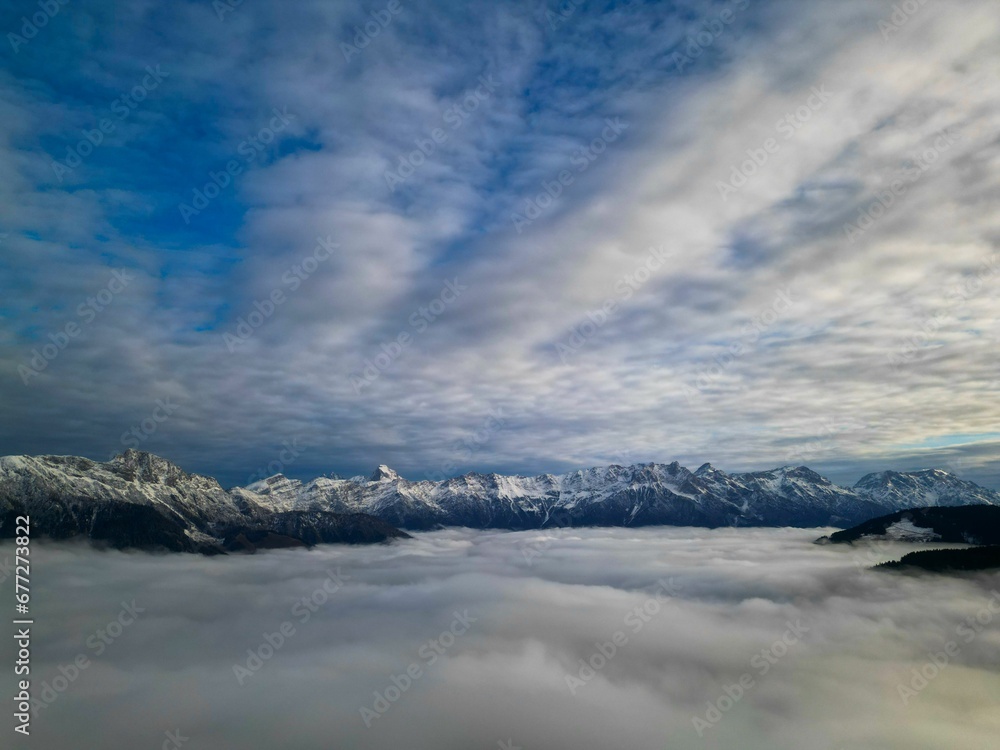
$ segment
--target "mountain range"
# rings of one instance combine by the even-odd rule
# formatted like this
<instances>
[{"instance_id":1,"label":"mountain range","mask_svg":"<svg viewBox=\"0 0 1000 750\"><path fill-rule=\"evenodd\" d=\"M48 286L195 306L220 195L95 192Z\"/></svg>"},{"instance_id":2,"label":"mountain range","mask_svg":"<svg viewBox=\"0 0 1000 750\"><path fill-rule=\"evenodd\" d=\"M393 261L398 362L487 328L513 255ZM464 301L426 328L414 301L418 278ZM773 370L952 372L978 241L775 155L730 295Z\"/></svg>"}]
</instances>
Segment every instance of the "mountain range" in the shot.
<instances>
[{"instance_id":1,"label":"mountain range","mask_svg":"<svg viewBox=\"0 0 1000 750\"><path fill-rule=\"evenodd\" d=\"M231 551L254 551L259 547L311 546L320 543L375 543L408 535L371 515L332 512L318 509L277 510L248 492L229 493L213 478L187 473L163 458L130 449L104 464L80 457L44 456L12 456L0 458L0 538L12 538L17 516L29 515L33 535L62 539L83 535L97 544L121 549L136 548L216 554Z\"/></svg>"},{"instance_id":2,"label":"mountain range","mask_svg":"<svg viewBox=\"0 0 1000 750\"><path fill-rule=\"evenodd\" d=\"M260 502L282 510L311 509L368 513L405 529L427 529L442 526L464 526L476 528L528 529L549 526L643 526L647 525L844 527L903 508L937 505L1000 505L1000 494L936 469L910 473L888 472L866 475L852 489L839 486L806 467L784 467L768 471L729 474L706 463L693 472L675 463L600 467L563 474L528 477L473 473L441 481L408 481L383 464L368 478L335 479L322 477L303 483L280 474L233 491L236 495L248 493Z\"/></svg>"},{"instance_id":3,"label":"mountain range","mask_svg":"<svg viewBox=\"0 0 1000 750\"><path fill-rule=\"evenodd\" d=\"M677 463L604 467L531 477L473 473L440 481L408 481L383 464L370 475L346 479L321 477L305 482L279 475L245 486L224 490L214 478L187 473L164 458L130 449L105 464L80 457L14 456L0 458L0 537L11 536L16 515L30 515L38 534L59 538L81 535L114 547L159 547L172 550L211 552L327 542L378 542L406 535L398 529L423 530L449 526L519 530L555 526L644 526L648 525L846 527L898 510L925 506L1000 505L1000 494L940 470L870 473L850 488L839 486L806 467L785 467L766 471L729 474L706 463L693 472Z\"/></svg>"}]
</instances>

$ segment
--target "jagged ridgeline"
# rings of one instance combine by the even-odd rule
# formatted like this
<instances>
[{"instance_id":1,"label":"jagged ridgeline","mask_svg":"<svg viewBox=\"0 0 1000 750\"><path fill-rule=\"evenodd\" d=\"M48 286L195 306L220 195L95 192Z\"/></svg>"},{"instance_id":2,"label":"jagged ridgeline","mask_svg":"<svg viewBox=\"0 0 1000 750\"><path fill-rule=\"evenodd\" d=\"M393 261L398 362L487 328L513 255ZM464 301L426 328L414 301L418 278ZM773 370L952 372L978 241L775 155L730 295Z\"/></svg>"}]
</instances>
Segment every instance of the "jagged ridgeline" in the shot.
<instances>
[{"instance_id":1,"label":"jagged ridgeline","mask_svg":"<svg viewBox=\"0 0 1000 750\"><path fill-rule=\"evenodd\" d=\"M262 547L310 546L321 543L374 543L407 536L388 523L364 514L342 514L319 510L278 510L248 491L226 492L214 478L187 473L163 458L130 449L106 464L79 457L0 457L0 537L8 538L13 534L15 516L30 515L34 534L58 539L85 536L97 544L117 548L157 549L214 554L230 551L252 551Z\"/></svg>"},{"instance_id":2,"label":"jagged ridgeline","mask_svg":"<svg viewBox=\"0 0 1000 750\"><path fill-rule=\"evenodd\" d=\"M869 474L851 488L841 487L803 466L732 475L706 464L692 472L676 463L602 467L559 475L545 474L533 477L472 473L442 481L408 481L383 464L371 476L346 479L323 477L304 482L277 475L243 488L224 489L212 478L187 473L165 459L131 449L106 464L76 457L0 457L0 536L10 536L15 515L29 514L39 534L60 538L83 535L108 546L208 552L338 542L379 542L405 535L398 528L418 530L450 526L520 530L553 526L642 526L647 525L845 527L901 509L921 506L1000 505L999 494L939 470Z\"/></svg>"},{"instance_id":3,"label":"jagged ridgeline","mask_svg":"<svg viewBox=\"0 0 1000 750\"><path fill-rule=\"evenodd\" d=\"M440 526L463 526L477 528L528 529L550 526L642 526L647 525L844 527L903 508L932 505L1000 504L1000 495L939 470L905 474L893 472L867 475L851 489L841 487L805 467L788 467L762 472L728 474L707 464L692 472L676 463L666 464L615 465L558 475L546 474L533 477L472 473L442 481L408 481L386 466L381 466L369 477L342 479L318 478L305 483L278 475L245 488L281 509L309 508L370 513L401 528L428 529Z\"/></svg>"}]
</instances>

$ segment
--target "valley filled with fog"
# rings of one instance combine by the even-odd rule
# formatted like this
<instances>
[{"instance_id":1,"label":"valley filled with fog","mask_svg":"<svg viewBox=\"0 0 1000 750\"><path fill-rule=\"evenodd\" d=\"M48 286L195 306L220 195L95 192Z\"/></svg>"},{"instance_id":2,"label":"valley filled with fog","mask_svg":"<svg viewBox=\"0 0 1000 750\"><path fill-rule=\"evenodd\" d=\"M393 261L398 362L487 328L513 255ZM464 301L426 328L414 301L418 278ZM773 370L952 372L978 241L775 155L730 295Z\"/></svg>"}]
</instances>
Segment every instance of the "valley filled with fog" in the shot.
<instances>
[{"instance_id":1,"label":"valley filled with fog","mask_svg":"<svg viewBox=\"0 0 1000 750\"><path fill-rule=\"evenodd\" d=\"M32 691L36 702L30 748L357 748L401 750L687 748L862 750L1000 747L996 698L1000 693L1000 582L995 574L960 577L910 576L870 570L871 565L923 547L911 544L815 545L820 529L563 529L523 532L437 531L379 546L331 546L218 557L97 551L83 544L34 543ZM1 684L15 693L11 671L5 669ZM14 663L11 643L2 646L4 663ZM10 543L2 544L0 562L15 555ZM9 599L14 577L6 578L0 590Z\"/></svg>"}]
</instances>

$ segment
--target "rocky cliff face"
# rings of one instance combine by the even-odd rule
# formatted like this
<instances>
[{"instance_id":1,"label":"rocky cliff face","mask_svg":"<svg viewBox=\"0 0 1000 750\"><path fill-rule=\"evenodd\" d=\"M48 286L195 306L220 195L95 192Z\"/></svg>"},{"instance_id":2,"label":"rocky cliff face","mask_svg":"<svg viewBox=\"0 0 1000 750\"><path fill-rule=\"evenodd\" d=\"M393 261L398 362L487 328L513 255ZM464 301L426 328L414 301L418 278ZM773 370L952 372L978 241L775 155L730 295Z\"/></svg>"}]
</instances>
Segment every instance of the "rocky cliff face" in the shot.
<instances>
[{"instance_id":1,"label":"rocky cliff face","mask_svg":"<svg viewBox=\"0 0 1000 750\"><path fill-rule=\"evenodd\" d=\"M280 509L310 509L368 513L403 528L422 529L451 525L485 528L527 529L553 525L574 526L670 525L723 526L848 526L898 509L935 504L948 505L983 504L1000 505L1000 495L940 471L870 475L853 488L841 487L805 467L787 467L761 472L729 474L706 464L693 473L675 462L670 464L615 465L557 475L547 474L531 477L473 473L439 482L406 480L383 465L369 478L333 479L323 477L304 483L279 475L234 492L246 491Z\"/></svg>"},{"instance_id":2,"label":"rocky cliff face","mask_svg":"<svg viewBox=\"0 0 1000 750\"><path fill-rule=\"evenodd\" d=\"M644 525L845 527L906 508L934 505L1000 505L999 494L938 470L908 473L886 472L866 476L852 488L841 487L803 466L732 475L706 464L693 472L677 463L598 467L559 475L545 474L533 477L472 473L438 482L406 480L387 466L379 466L370 477L341 478L321 477L305 483L278 475L245 487L226 491L213 478L187 473L165 459L131 449L106 464L75 457L0 457L0 537L11 535L15 515L29 515L38 532L60 539L78 535L115 547L133 547L205 552L333 542L363 543L383 541L404 535L396 528L423 529L451 526L518 530L552 526L640 526Z\"/></svg>"},{"instance_id":3,"label":"rocky cliff face","mask_svg":"<svg viewBox=\"0 0 1000 750\"><path fill-rule=\"evenodd\" d=\"M223 552L241 532L265 539L269 532L308 544L331 541L358 543L383 541L405 535L381 520L362 515L345 516L329 512L279 511L267 500L244 490L235 495L223 489L215 479L187 473L163 458L130 449L106 464L76 457L38 456L13 456L0 458L0 537L12 536L16 515L29 515L34 529L40 534L59 539L83 535L98 543L117 548L139 548L212 553Z\"/></svg>"},{"instance_id":4,"label":"rocky cliff face","mask_svg":"<svg viewBox=\"0 0 1000 750\"><path fill-rule=\"evenodd\" d=\"M984 504L998 505L998 493L957 477L939 469L914 472L904 472L886 471L867 475L857 482L853 488L855 492L876 502L894 504L899 507L920 507L970 505Z\"/></svg>"}]
</instances>

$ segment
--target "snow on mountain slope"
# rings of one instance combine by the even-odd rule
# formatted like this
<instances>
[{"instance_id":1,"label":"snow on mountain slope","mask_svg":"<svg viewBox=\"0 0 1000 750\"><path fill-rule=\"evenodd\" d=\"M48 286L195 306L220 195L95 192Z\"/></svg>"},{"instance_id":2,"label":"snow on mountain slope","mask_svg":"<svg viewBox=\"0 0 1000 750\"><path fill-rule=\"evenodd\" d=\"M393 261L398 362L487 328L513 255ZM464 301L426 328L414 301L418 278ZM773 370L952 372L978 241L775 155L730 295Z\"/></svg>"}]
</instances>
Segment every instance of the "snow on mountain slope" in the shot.
<instances>
[{"instance_id":1,"label":"snow on mountain slope","mask_svg":"<svg viewBox=\"0 0 1000 750\"><path fill-rule=\"evenodd\" d=\"M994 505L981 504L962 506L938 506L906 509L868 520L852 528L836 532L817 541L821 543L853 543L860 540L883 540L919 542L928 541L982 545L1000 545L1000 509Z\"/></svg>"},{"instance_id":2,"label":"snow on mountain slope","mask_svg":"<svg viewBox=\"0 0 1000 750\"><path fill-rule=\"evenodd\" d=\"M172 549L216 551L238 537L261 539L270 534L304 541L376 541L400 534L396 528L427 529L442 526L512 529L528 529L549 526L626 526L661 525L726 526L849 526L905 508L931 505L1000 504L1000 495L941 471L870 474L849 490L804 467L786 467L732 475L706 464L693 473L677 463L618 465L530 477L474 473L439 481L408 481L383 464L368 477L345 479L326 476L303 482L279 474L245 487L225 491L214 478L190 474L158 456L131 450L105 464L77 457L0 457L0 537L9 536L15 514L28 513L41 532L58 538L81 534L118 546L157 546Z\"/></svg>"},{"instance_id":3,"label":"snow on mountain slope","mask_svg":"<svg viewBox=\"0 0 1000 750\"><path fill-rule=\"evenodd\" d=\"M884 535L886 539L894 541L919 542L928 542L940 540L940 535L930 529L915 525L911 519L900 519L886 528Z\"/></svg>"},{"instance_id":4,"label":"snow on mountain slope","mask_svg":"<svg viewBox=\"0 0 1000 750\"><path fill-rule=\"evenodd\" d=\"M0 458L0 509L6 509L19 501L33 517L66 520L87 501L92 505L108 502L118 502L153 508L158 512L181 523L195 525L218 521L235 521L242 515L228 493L212 478L188 474L166 460L147 453L129 450L107 463L99 463L84 458L52 456L16 456Z\"/></svg>"},{"instance_id":5,"label":"snow on mountain slope","mask_svg":"<svg viewBox=\"0 0 1000 750\"><path fill-rule=\"evenodd\" d=\"M951 504L1000 504L998 494L942 472L919 472L929 477L916 483L895 483L892 492L878 492L879 482L871 480L861 488L843 488L805 467L787 467L761 472L730 474L705 464L694 473L675 463L590 468L559 475L545 474L533 477L472 473L438 482L405 480L386 466L380 466L368 481L321 478L302 484L278 476L247 488L276 508L323 509L339 512L366 512L402 528L421 529L452 525L486 528L526 529L550 525L666 525L848 526L902 507L925 504L930 492Z\"/></svg>"},{"instance_id":6,"label":"snow on mountain slope","mask_svg":"<svg viewBox=\"0 0 1000 750\"><path fill-rule=\"evenodd\" d=\"M858 481L852 489L858 494L896 509L913 507L950 506L978 504L1000 505L1000 493L987 489L938 469L913 472L886 471L867 475Z\"/></svg>"},{"instance_id":7,"label":"snow on mountain slope","mask_svg":"<svg viewBox=\"0 0 1000 750\"><path fill-rule=\"evenodd\" d=\"M329 512L307 515L294 511L296 488L291 488L286 507L280 507L277 496L261 497L251 491L226 492L214 478L187 473L168 461L148 453L129 450L105 464L78 457L42 456L12 456L0 458L0 538L12 535L16 515L29 515L34 530L57 539L81 535L114 547L163 548L176 551L221 552L233 538L245 533L268 532L285 535L308 544L310 539L345 541L379 541L399 535L399 531L376 519L337 516ZM296 529L309 537L293 536Z\"/></svg>"}]
</instances>

